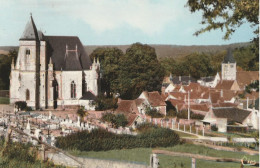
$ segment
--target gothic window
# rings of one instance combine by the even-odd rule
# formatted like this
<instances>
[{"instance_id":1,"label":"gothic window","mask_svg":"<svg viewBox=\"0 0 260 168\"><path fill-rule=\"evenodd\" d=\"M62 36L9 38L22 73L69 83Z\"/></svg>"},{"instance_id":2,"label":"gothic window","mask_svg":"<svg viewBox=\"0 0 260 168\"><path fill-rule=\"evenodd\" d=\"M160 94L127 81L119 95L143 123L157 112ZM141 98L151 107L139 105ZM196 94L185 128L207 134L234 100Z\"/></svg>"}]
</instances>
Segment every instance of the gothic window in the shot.
<instances>
[{"instance_id":1,"label":"gothic window","mask_svg":"<svg viewBox=\"0 0 260 168\"><path fill-rule=\"evenodd\" d=\"M26 100L30 100L30 93L28 89L26 91Z\"/></svg>"},{"instance_id":2,"label":"gothic window","mask_svg":"<svg viewBox=\"0 0 260 168\"><path fill-rule=\"evenodd\" d=\"M71 86L71 98L76 98L76 85L74 81L72 81Z\"/></svg>"},{"instance_id":3,"label":"gothic window","mask_svg":"<svg viewBox=\"0 0 260 168\"><path fill-rule=\"evenodd\" d=\"M26 49L26 55L30 55L30 49Z\"/></svg>"},{"instance_id":4,"label":"gothic window","mask_svg":"<svg viewBox=\"0 0 260 168\"><path fill-rule=\"evenodd\" d=\"M233 68L233 65L230 65L231 68Z\"/></svg>"}]
</instances>

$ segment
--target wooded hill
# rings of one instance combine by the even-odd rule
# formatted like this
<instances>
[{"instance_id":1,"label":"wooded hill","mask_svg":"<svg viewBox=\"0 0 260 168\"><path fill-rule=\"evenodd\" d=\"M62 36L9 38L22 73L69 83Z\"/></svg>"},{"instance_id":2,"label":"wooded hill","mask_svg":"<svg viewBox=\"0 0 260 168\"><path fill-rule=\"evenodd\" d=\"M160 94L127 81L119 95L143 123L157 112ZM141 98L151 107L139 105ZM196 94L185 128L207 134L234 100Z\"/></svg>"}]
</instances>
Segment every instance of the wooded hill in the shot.
<instances>
[{"instance_id":1,"label":"wooded hill","mask_svg":"<svg viewBox=\"0 0 260 168\"><path fill-rule=\"evenodd\" d=\"M173 57L171 58L182 57L188 55L195 52L202 53L215 53L220 51L225 50L228 48L233 48L231 49L247 46L251 43L247 42L244 42L246 43L235 43L227 45L194 45L190 46L180 45L160 45L148 44L151 46L155 48L156 52L158 58ZM130 47L130 45L84 45L85 49L89 56L93 51L93 50L99 47L107 47L111 48L112 47L116 47L120 49L125 53L126 49ZM15 49L18 50L18 46L0 46L0 54L7 54L9 50Z\"/></svg>"}]
</instances>

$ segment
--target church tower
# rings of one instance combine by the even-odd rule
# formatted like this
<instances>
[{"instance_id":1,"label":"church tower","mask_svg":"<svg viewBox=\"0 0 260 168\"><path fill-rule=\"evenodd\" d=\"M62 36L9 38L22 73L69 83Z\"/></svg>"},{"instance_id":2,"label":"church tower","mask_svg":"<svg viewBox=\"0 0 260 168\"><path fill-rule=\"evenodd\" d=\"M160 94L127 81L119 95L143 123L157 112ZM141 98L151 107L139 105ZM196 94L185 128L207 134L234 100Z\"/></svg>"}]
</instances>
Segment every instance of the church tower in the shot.
<instances>
[{"instance_id":1,"label":"church tower","mask_svg":"<svg viewBox=\"0 0 260 168\"><path fill-rule=\"evenodd\" d=\"M231 49L228 49L227 55L224 57L224 61L223 61L221 66L222 68L221 74L222 76L222 80L236 80L236 62L233 56Z\"/></svg>"},{"instance_id":2,"label":"church tower","mask_svg":"<svg viewBox=\"0 0 260 168\"><path fill-rule=\"evenodd\" d=\"M10 93L11 103L17 101L26 101L27 105L32 107L39 108L39 96L40 74L40 42L37 29L33 19L31 15L30 18L20 39L19 40L19 50L17 59L16 64L12 70L11 74Z\"/></svg>"}]
</instances>

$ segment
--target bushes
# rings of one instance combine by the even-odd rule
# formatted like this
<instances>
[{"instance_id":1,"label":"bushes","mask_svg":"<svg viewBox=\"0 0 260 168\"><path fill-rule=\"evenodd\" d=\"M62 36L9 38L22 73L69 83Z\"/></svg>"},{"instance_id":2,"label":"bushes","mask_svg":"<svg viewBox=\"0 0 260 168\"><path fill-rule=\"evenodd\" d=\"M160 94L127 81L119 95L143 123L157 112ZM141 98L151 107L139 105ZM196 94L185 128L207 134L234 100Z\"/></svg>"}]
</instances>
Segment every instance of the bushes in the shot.
<instances>
[{"instance_id":1,"label":"bushes","mask_svg":"<svg viewBox=\"0 0 260 168\"><path fill-rule=\"evenodd\" d=\"M117 107L117 99L115 98L107 98L103 96L100 96L96 99L95 104L95 110L103 110L116 109Z\"/></svg>"},{"instance_id":2,"label":"bushes","mask_svg":"<svg viewBox=\"0 0 260 168\"><path fill-rule=\"evenodd\" d=\"M117 128L121 126L124 127L128 124L128 122L124 114L115 114L117 115L110 113L105 113L104 115L103 113L102 120L103 121L104 121L108 122L112 124L112 128L113 127Z\"/></svg>"},{"instance_id":3,"label":"bushes","mask_svg":"<svg viewBox=\"0 0 260 168\"><path fill-rule=\"evenodd\" d=\"M152 117L153 118L161 118L165 116L160 113L159 112L157 109L149 107L148 105L145 110L146 115L148 115Z\"/></svg>"},{"instance_id":4,"label":"bushes","mask_svg":"<svg viewBox=\"0 0 260 168\"><path fill-rule=\"evenodd\" d=\"M164 147L173 146L179 143L179 136L173 131L169 129L154 127L148 127L145 132L141 133L136 136L124 134L120 135L108 132L104 130L100 129L93 130L92 132L84 131L79 132L71 134L65 137L58 137L56 142L56 146L63 149L75 149L83 151L103 151L117 149L127 149L144 147Z\"/></svg>"},{"instance_id":5,"label":"bushes","mask_svg":"<svg viewBox=\"0 0 260 168\"><path fill-rule=\"evenodd\" d=\"M23 110L27 107L27 103L24 101L16 101L15 103L15 107L19 108L17 109L19 110Z\"/></svg>"}]
</instances>

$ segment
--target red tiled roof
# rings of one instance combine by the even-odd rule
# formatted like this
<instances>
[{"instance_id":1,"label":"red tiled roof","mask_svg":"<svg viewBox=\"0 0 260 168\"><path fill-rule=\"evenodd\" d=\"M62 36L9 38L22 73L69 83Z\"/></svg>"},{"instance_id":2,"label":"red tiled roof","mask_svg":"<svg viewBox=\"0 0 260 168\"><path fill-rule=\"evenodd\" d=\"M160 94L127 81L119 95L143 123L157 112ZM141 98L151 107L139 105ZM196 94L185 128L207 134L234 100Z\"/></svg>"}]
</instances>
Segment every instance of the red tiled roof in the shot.
<instances>
[{"instance_id":1,"label":"red tiled roof","mask_svg":"<svg viewBox=\"0 0 260 168\"><path fill-rule=\"evenodd\" d=\"M233 85L235 81L233 80L224 80L220 81L216 86L215 89L219 89L218 90L222 89L227 90L231 90L231 88Z\"/></svg>"},{"instance_id":2,"label":"red tiled roof","mask_svg":"<svg viewBox=\"0 0 260 168\"><path fill-rule=\"evenodd\" d=\"M251 83L256 80L259 80L259 71L237 71L237 82L240 88L243 89L244 89L245 86Z\"/></svg>"},{"instance_id":3,"label":"red tiled roof","mask_svg":"<svg viewBox=\"0 0 260 168\"><path fill-rule=\"evenodd\" d=\"M144 93L148 101L152 107L161 106L166 106L166 104L162 97L159 93L158 91L148 92L145 91Z\"/></svg>"},{"instance_id":4,"label":"red tiled roof","mask_svg":"<svg viewBox=\"0 0 260 168\"><path fill-rule=\"evenodd\" d=\"M190 105L190 109L193 110L195 110L207 112L209 111L209 109L208 105L204 103L205 104L198 104Z\"/></svg>"}]
</instances>

